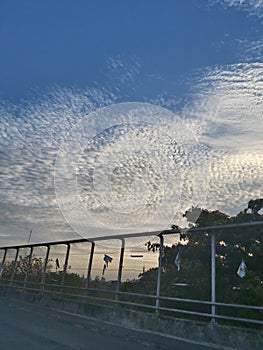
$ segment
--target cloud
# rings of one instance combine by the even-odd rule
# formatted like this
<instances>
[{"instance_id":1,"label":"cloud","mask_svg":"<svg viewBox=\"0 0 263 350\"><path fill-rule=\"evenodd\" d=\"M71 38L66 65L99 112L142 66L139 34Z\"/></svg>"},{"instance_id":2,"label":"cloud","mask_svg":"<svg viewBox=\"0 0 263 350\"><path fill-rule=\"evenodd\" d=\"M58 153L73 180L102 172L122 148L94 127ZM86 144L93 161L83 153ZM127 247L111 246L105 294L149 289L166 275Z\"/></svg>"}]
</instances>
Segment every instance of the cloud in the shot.
<instances>
[{"instance_id":1,"label":"cloud","mask_svg":"<svg viewBox=\"0 0 263 350\"><path fill-rule=\"evenodd\" d=\"M0 175L0 181L1 191L0 195L1 229L1 233L6 239L7 244L12 241L25 243L29 230L33 228L32 241L42 241L69 238L77 235L66 222L58 207L54 187L54 170L58 149L66 136L74 126L88 114L98 109L115 103L120 96L119 89L121 85L133 82L138 73L139 64L130 59L128 60L121 56L109 58L107 75L108 73L110 80L115 80L114 88L100 88L96 87L83 89L71 88L64 88L56 85L41 93L36 94L18 104L13 104L8 101L1 101L0 106Z\"/></svg>"},{"instance_id":2,"label":"cloud","mask_svg":"<svg viewBox=\"0 0 263 350\"><path fill-rule=\"evenodd\" d=\"M132 56L128 57L124 55L115 55L117 56L112 56L108 58L107 63L107 75L110 81L114 83L115 89L125 84L131 84L135 82L139 75L141 66L139 62L136 58Z\"/></svg>"},{"instance_id":3,"label":"cloud","mask_svg":"<svg viewBox=\"0 0 263 350\"><path fill-rule=\"evenodd\" d=\"M195 87L194 99L184 112L185 115L191 118L199 120L199 126L203 128L200 138L202 141L211 145L234 151L253 150L257 151L262 149L263 141L261 136L263 131L262 115L263 115L263 63L241 63L224 67L217 67L208 69Z\"/></svg>"},{"instance_id":4,"label":"cloud","mask_svg":"<svg viewBox=\"0 0 263 350\"><path fill-rule=\"evenodd\" d=\"M219 160L210 164L208 171L209 173L209 178L207 202L207 206L211 209L217 210L218 208L229 214L234 215L238 213L246 207L248 202L252 198L262 198L263 190L262 178L263 168L263 158L262 153L248 152L250 153L230 153L226 154Z\"/></svg>"},{"instance_id":5,"label":"cloud","mask_svg":"<svg viewBox=\"0 0 263 350\"><path fill-rule=\"evenodd\" d=\"M174 208L174 223L184 225L180 214L193 205L201 205L210 209L218 209L234 214L243 209L251 198L262 197L263 143L262 137L263 93L263 64L258 62L246 62L222 67L210 67L198 77L198 81L192 89L192 98L180 114L171 119L159 132L146 130L144 137L134 129L125 130L119 128L119 134L115 132L103 143L97 142L105 133L96 136L93 150L82 152L78 160L78 175L79 195L85 205L90 205L103 222L111 222L113 219L98 200L94 191L93 173L95 161L98 180L97 185L101 185L100 179L105 179L104 165L107 159L119 166L112 167L111 177L115 198L101 187L104 203L118 197L113 209L121 211L120 206L127 202L132 210L132 205L141 206L147 198L158 204L162 198L165 180L166 188L175 188L179 183L180 199L175 203L173 196L165 198L167 208ZM26 243L30 229L33 228L32 241L58 240L78 236L75 232L68 226L57 205L54 187L54 170L58 151L62 142L76 124L90 113L106 106L111 105L122 99L119 92L103 89L69 89L55 87L48 92L17 105L5 102L0 105L0 139L1 151L0 155L1 217L1 235L6 242ZM164 94L155 98L155 103L176 110L177 106L176 98ZM145 155L152 155L159 146L165 156L161 167ZM171 146L176 152L176 162L170 167ZM110 62L118 70L119 60ZM96 232L96 226L90 224L90 230ZM133 194L137 194L136 201L131 201ZM120 167L119 157L123 160L124 166ZM139 170L142 166L146 169L145 174ZM68 195L66 186L64 195ZM79 223L86 229L85 223ZM155 223L151 222L153 230ZM133 145L136 152L132 152Z\"/></svg>"},{"instance_id":6,"label":"cloud","mask_svg":"<svg viewBox=\"0 0 263 350\"><path fill-rule=\"evenodd\" d=\"M246 12L250 15L256 16L260 18L263 18L263 1L261 0L210 0L211 5L212 4L219 4L227 8L228 7L232 7Z\"/></svg>"},{"instance_id":7,"label":"cloud","mask_svg":"<svg viewBox=\"0 0 263 350\"><path fill-rule=\"evenodd\" d=\"M220 209L229 213L234 214L241 210L251 198L262 197L263 193L262 177L263 155L263 141L262 137L263 129L263 63L241 63L222 67L208 68L193 89L193 98L182 114L193 123L198 124L199 141L212 148L219 155L208 165L209 180L207 204L209 208Z\"/></svg>"},{"instance_id":8,"label":"cloud","mask_svg":"<svg viewBox=\"0 0 263 350\"><path fill-rule=\"evenodd\" d=\"M93 89L77 90L54 87L45 94L17 105L13 105L6 101L0 105L0 144L1 148L0 159L0 166L1 206L8 209L2 214L2 220L12 222L12 229L8 233L12 236L12 230L18 241L23 240L32 226L34 234L32 238L40 241L57 238L60 234L60 239L69 234L76 235L66 224L58 209L54 188L54 167L58 149L63 139L72 127L85 115L98 108L114 102L114 95L106 90ZM1 231L7 233L7 227L2 226ZM61 225L59 229L58 221Z\"/></svg>"},{"instance_id":9,"label":"cloud","mask_svg":"<svg viewBox=\"0 0 263 350\"><path fill-rule=\"evenodd\" d=\"M257 40L253 40L251 41L246 39L240 40L242 39L235 40L236 43L239 56L242 60L242 61L247 62L253 63L254 62L262 62L263 52L263 39L261 36L261 39Z\"/></svg>"},{"instance_id":10,"label":"cloud","mask_svg":"<svg viewBox=\"0 0 263 350\"><path fill-rule=\"evenodd\" d=\"M175 213L182 216L185 204L200 204L200 198L204 199L204 173L199 174L198 170L210 155L210 152L199 144L184 119L163 108L143 103L124 103L107 107L92 114L74 129L60 150L56 167L56 189L61 209L68 221L84 235L88 235L91 231L94 235L115 234L156 230L162 230L169 227ZM90 140L85 144L85 140Z\"/></svg>"}]
</instances>

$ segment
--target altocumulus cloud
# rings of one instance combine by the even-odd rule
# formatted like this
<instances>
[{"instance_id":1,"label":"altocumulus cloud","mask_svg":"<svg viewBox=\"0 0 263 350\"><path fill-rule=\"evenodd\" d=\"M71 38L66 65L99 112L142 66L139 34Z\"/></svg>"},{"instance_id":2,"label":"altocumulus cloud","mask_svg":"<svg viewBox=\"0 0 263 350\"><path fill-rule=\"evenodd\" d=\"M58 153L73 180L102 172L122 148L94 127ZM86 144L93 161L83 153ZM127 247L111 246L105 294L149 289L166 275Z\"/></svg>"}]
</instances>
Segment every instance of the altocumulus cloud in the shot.
<instances>
[{"instance_id":1,"label":"altocumulus cloud","mask_svg":"<svg viewBox=\"0 0 263 350\"><path fill-rule=\"evenodd\" d=\"M30 100L18 105L13 105L7 102L1 104L0 111L1 124L0 129L1 154L0 158L1 170L0 184L1 188L1 221L5 223L2 227L1 233L4 237L8 236L11 241L24 243L27 238L29 230L33 228L32 240L38 241L59 239L76 235L66 224L58 209L54 189L54 169L58 148L67 132L85 115L100 107L114 103L114 94L98 89L91 89L75 91L74 89L53 88L52 90L36 99Z\"/></svg>"},{"instance_id":2,"label":"altocumulus cloud","mask_svg":"<svg viewBox=\"0 0 263 350\"><path fill-rule=\"evenodd\" d=\"M262 138L263 126L262 116L263 112L263 63L242 63L223 67L209 68L203 75L196 87L193 102L185 109L184 114L191 120L195 120L199 128L199 138L203 143L212 147L214 151L223 152L217 161L211 163L209 171L209 186L207 202L209 208L220 209L233 214L244 208L248 200L252 198L261 197L263 192L262 178L263 162L263 142Z\"/></svg>"},{"instance_id":3,"label":"altocumulus cloud","mask_svg":"<svg viewBox=\"0 0 263 350\"><path fill-rule=\"evenodd\" d=\"M263 94L263 64L249 62L223 67L207 68L193 89L192 100L183 110L177 121L188 127L197 142L185 145L177 160L180 167L179 175L181 183L180 209L175 220L179 223L181 213L192 205L199 204L198 197L206 191L206 201L202 204L209 209L219 209L233 214L244 208L248 200L262 196L263 150L262 132ZM53 240L78 236L66 223L58 208L54 187L54 169L58 150L64 138L83 117L99 108L113 104L120 100L117 90L94 89L76 90L57 87L44 95L15 106L9 103L2 103L0 111L1 173L0 182L1 190L1 236L6 242L25 243L30 229L33 228L32 241ZM81 169L88 170L93 167L84 156L80 160L80 185L83 184L81 195L84 201L93 200L93 205L97 205L96 198L89 197L86 189L90 184L85 176L81 179ZM116 187L122 196L129 195L119 181L122 177L116 177ZM152 169L152 178L148 178L151 189L158 187L158 181L154 183L154 176L158 179L155 169ZM137 164L139 159L131 158L133 172L138 172ZM119 137L118 144L119 152L127 146ZM125 175L126 167L121 174L127 182L130 177ZM205 183L201 181L204 172L208 178ZM140 190L140 184L135 182L135 190ZM110 62L119 67L120 60ZM195 183L191 172L196 172ZM203 184L200 188L196 190L196 184ZM162 104L167 103L163 95ZM169 98L168 105L174 102Z\"/></svg>"}]
</instances>

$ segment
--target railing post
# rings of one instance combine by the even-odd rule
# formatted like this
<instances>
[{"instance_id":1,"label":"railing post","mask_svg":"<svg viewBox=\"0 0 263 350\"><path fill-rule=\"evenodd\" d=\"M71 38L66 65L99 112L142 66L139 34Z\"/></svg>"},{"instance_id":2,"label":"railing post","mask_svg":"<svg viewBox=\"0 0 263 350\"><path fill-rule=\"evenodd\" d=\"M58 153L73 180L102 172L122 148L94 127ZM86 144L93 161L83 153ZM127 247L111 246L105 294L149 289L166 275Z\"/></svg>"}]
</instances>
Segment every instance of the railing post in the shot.
<instances>
[{"instance_id":1,"label":"railing post","mask_svg":"<svg viewBox=\"0 0 263 350\"><path fill-rule=\"evenodd\" d=\"M216 307L214 304L216 301L216 238L216 234L214 230L211 233L211 300L212 304L211 309L212 320L211 318L212 323L215 323Z\"/></svg>"},{"instance_id":2,"label":"railing post","mask_svg":"<svg viewBox=\"0 0 263 350\"><path fill-rule=\"evenodd\" d=\"M7 249L5 247L4 251L4 255L3 256L1 266L2 264L2 268L0 276L0 280L2 280L3 271L4 267L4 265L6 258L7 253Z\"/></svg>"},{"instance_id":3,"label":"railing post","mask_svg":"<svg viewBox=\"0 0 263 350\"><path fill-rule=\"evenodd\" d=\"M93 242L90 243L92 244L91 247L89 259L88 269L86 282L85 293L87 295L88 288L90 287L91 273L93 258L95 246L95 243Z\"/></svg>"},{"instance_id":4,"label":"railing post","mask_svg":"<svg viewBox=\"0 0 263 350\"><path fill-rule=\"evenodd\" d=\"M63 288L64 286L65 278L67 270L69 257L70 249L70 244L67 244L67 249L65 259L63 270L62 280L61 281L61 285L60 292L61 292L65 289Z\"/></svg>"},{"instance_id":5,"label":"railing post","mask_svg":"<svg viewBox=\"0 0 263 350\"><path fill-rule=\"evenodd\" d=\"M12 285L14 278L16 270L18 256L19 252L19 248L16 248L16 253L14 262L13 267L13 269L10 281L10 286Z\"/></svg>"},{"instance_id":6,"label":"railing post","mask_svg":"<svg viewBox=\"0 0 263 350\"><path fill-rule=\"evenodd\" d=\"M42 272L41 286L41 290L44 291L44 287L46 278L46 269L48 264L49 256L50 249L50 245L47 245L47 250L45 260L44 266Z\"/></svg>"},{"instance_id":7,"label":"railing post","mask_svg":"<svg viewBox=\"0 0 263 350\"><path fill-rule=\"evenodd\" d=\"M118 276L116 290L116 300L118 300L118 293L120 289L121 283L122 274L123 264L125 248L125 239L121 239L122 244L121 245L120 255L119 262Z\"/></svg>"},{"instance_id":8,"label":"railing post","mask_svg":"<svg viewBox=\"0 0 263 350\"><path fill-rule=\"evenodd\" d=\"M4 253L2 261L2 266L5 262L7 253L7 249L5 247L4 252Z\"/></svg>"},{"instance_id":9,"label":"railing post","mask_svg":"<svg viewBox=\"0 0 263 350\"><path fill-rule=\"evenodd\" d=\"M163 251L163 238L162 234L159 235L160 239L159 255L158 264L158 272L157 279L156 296L156 311L157 315L159 314L160 298L159 300L160 295L161 281L162 261Z\"/></svg>"},{"instance_id":10,"label":"railing post","mask_svg":"<svg viewBox=\"0 0 263 350\"><path fill-rule=\"evenodd\" d=\"M27 284L27 280L29 272L30 272L31 264L33 253L33 246L31 246L30 251L29 257L26 270L24 281L23 288L26 288Z\"/></svg>"}]
</instances>

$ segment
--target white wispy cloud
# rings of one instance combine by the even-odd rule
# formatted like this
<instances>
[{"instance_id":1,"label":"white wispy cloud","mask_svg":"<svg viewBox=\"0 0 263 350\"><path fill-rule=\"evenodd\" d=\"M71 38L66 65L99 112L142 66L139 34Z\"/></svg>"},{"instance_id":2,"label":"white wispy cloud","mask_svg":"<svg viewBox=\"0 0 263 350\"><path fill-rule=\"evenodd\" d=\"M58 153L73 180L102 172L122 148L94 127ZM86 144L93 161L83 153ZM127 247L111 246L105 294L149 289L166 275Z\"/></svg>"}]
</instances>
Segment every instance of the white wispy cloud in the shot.
<instances>
[{"instance_id":1,"label":"white wispy cloud","mask_svg":"<svg viewBox=\"0 0 263 350\"><path fill-rule=\"evenodd\" d=\"M210 0L211 5L212 4L219 4L225 6L226 8L229 7L237 8L237 9L245 11L250 15L256 16L260 18L263 18L263 1L261 0Z\"/></svg>"},{"instance_id":2,"label":"white wispy cloud","mask_svg":"<svg viewBox=\"0 0 263 350\"><path fill-rule=\"evenodd\" d=\"M257 40L238 39L235 40L236 44L237 44L239 59L241 59L243 63L244 62L251 62L249 63L256 62L262 62L263 54L263 37L262 37Z\"/></svg>"},{"instance_id":3,"label":"white wispy cloud","mask_svg":"<svg viewBox=\"0 0 263 350\"><path fill-rule=\"evenodd\" d=\"M130 84L134 83L138 76L140 72L140 68L141 66L138 60L134 57L128 57L125 55L117 55L108 58L107 63L107 75L109 79L114 85L115 89L124 84Z\"/></svg>"},{"instance_id":4,"label":"white wispy cloud","mask_svg":"<svg viewBox=\"0 0 263 350\"><path fill-rule=\"evenodd\" d=\"M262 117L263 109L263 63L240 63L242 64L231 65L227 67L217 67L208 69L203 75L197 84L194 96L194 101L186 108L184 113L192 118L197 118L203 126L203 130L201 139L211 145L226 148L237 151L250 150L248 149L257 150L262 149L263 142L261 137L263 129Z\"/></svg>"},{"instance_id":5,"label":"white wispy cloud","mask_svg":"<svg viewBox=\"0 0 263 350\"><path fill-rule=\"evenodd\" d=\"M263 141L262 137L263 129L263 63L242 63L223 67L209 68L199 80L194 90L193 101L184 109L184 115L199 126L199 140L210 147L216 152L219 152L219 157L209 164L209 188L207 202L208 207L221 210L234 214L241 210L251 198L263 197L262 175L263 155Z\"/></svg>"}]
</instances>

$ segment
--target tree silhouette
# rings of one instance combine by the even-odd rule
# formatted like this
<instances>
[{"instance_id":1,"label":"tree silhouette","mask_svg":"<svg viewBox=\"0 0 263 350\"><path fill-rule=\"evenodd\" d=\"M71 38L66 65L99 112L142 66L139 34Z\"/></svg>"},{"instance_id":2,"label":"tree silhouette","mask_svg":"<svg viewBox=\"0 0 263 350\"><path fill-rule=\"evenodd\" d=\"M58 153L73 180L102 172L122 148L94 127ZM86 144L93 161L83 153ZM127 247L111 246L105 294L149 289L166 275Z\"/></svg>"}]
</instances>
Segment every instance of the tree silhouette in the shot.
<instances>
[{"instance_id":1,"label":"tree silhouette","mask_svg":"<svg viewBox=\"0 0 263 350\"><path fill-rule=\"evenodd\" d=\"M217 301L251 305L263 305L263 273L262 269L263 253L262 245L263 231L263 226L247 226L242 229L238 227L227 228L223 225L263 220L263 216L258 213L263 206L262 199L250 200L247 209L251 209L252 213L245 210L232 217L219 211L209 211L202 208L195 225L199 227L219 226L223 228L216 231L216 289ZM164 246L163 253L161 279L161 295L193 299L210 300L211 294L210 286L211 272L211 240L209 232L195 232L187 231L177 244L170 246ZM132 285L132 290L143 293L147 292L154 294L156 289L157 273L157 268L140 273L138 283ZM229 311L231 315L250 317L263 317L256 311L244 311L237 309ZM240 278L236 273L242 258L245 261L248 269L245 278ZM145 245L148 250L154 253L158 251L159 243L153 243L149 241ZM182 264L179 272L174 261L180 248ZM196 208L192 207L184 215L191 223L191 219L196 213ZM205 305L202 311L209 311ZM168 303L163 302L164 306L169 306ZM129 290L129 284L124 287ZM185 308L190 307L182 304Z\"/></svg>"}]
</instances>

